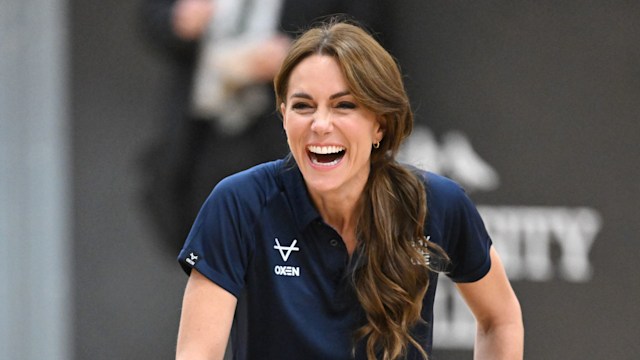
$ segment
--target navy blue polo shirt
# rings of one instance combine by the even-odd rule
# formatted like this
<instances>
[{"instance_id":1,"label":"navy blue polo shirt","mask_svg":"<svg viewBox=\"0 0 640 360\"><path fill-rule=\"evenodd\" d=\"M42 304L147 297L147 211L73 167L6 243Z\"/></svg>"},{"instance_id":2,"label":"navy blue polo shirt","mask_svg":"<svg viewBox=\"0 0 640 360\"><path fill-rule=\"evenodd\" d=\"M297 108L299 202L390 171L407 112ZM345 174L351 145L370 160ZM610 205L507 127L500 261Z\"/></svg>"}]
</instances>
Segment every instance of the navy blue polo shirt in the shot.
<instances>
[{"instance_id":1,"label":"navy blue polo shirt","mask_svg":"<svg viewBox=\"0 0 640 360\"><path fill-rule=\"evenodd\" d=\"M353 333L363 322L363 312L355 296L350 280L350 262L346 247L338 233L323 221L310 199L301 174L292 160L280 160L259 165L226 178L215 187L200 211L178 259L187 274L192 267L239 299L231 335L235 359L352 359ZM430 240L442 246L452 260L448 275L455 282L471 282L482 278L490 268L489 249L491 242L476 208L458 185L443 177L415 169L416 173L424 180L427 191L428 216L425 231ZM432 341L433 303L438 274L432 273L430 286L424 300L423 317L427 324L415 327L414 335L430 354ZM362 342L356 345L356 359L366 359ZM410 350L408 358L420 358L415 350Z\"/></svg>"}]
</instances>

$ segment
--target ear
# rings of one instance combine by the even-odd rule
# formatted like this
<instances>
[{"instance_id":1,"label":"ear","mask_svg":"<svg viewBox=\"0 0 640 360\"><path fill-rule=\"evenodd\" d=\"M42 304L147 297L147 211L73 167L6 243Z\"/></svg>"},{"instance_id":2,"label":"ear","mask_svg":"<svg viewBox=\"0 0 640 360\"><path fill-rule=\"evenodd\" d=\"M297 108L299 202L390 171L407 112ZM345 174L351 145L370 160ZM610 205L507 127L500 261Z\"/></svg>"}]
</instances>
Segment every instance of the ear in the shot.
<instances>
[{"instance_id":1,"label":"ear","mask_svg":"<svg viewBox=\"0 0 640 360\"><path fill-rule=\"evenodd\" d=\"M378 117L376 123L377 121L377 125L374 130L374 138L376 142L380 142L384 138L385 130L385 123L383 118L379 117Z\"/></svg>"}]
</instances>

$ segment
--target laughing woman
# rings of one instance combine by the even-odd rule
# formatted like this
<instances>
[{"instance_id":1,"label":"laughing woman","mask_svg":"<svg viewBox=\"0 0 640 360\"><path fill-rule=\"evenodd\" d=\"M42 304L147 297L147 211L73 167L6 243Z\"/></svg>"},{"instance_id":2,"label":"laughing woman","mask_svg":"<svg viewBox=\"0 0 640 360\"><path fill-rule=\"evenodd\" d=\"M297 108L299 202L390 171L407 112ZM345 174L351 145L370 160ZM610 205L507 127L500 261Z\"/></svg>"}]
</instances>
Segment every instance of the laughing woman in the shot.
<instances>
[{"instance_id":1,"label":"laughing woman","mask_svg":"<svg viewBox=\"0 0 640 360\"><path fill-rule=\"evenodd\" d=\"M221 181L204 203L178 259L189 276L184 296L177 348L177 359L222 359L230 339L233 346L232 359L427 359L431 353L434 297L439 271L452 279L477 320L476 359L521 359L523 355L523 327L520 306L477 210L459 186L446 178L398 163L394 158L401 144L412 131L413 117L398 66L392 57L365 31L351 24L332 22L309 30L294 42L274 82L278 106L291 153L287 158L257 166Z\"/></svg>"}]
</instances>

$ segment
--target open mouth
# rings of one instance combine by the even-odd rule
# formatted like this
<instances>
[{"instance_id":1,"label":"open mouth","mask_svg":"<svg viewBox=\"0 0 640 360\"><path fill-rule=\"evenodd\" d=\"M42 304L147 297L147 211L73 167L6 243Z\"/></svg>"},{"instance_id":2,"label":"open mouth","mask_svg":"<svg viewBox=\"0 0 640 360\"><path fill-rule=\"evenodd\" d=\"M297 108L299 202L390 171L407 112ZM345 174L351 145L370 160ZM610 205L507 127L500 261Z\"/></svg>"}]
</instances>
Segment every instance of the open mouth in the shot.
<instances>
[{"instance_id":1,"label":"open mouth","mask_svg":"<svg viewBox=\"0 0 640 360\"><path fill-rule=\"evenodd\" d=\"M308 146L307 150L310 158L314 165L323 166L333 166L339 163L342 158L344 157L346 150L344 147L338 146Z\"/></svg>"}]
</instances>

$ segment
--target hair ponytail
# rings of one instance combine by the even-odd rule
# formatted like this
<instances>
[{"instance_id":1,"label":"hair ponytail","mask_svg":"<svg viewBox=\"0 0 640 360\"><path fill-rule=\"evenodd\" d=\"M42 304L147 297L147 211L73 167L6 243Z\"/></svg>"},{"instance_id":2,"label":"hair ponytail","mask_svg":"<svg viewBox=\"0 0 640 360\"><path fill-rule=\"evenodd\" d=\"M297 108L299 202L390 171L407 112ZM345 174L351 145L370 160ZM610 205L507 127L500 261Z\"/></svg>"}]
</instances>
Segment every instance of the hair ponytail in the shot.
<instances>
[{"instance_id":1,"label":"hair ponytail","mask_svg":"<svg viewBox=\"0 0 640 360\"><path fill-rule=\"evenodd\" d=\"M422 300L429 283L429 272L424 255L427 251L423 230L426 213L426 194L423 185L415 175L393 160L386 159L373 163L368 185L363 195L362 207L357 232L362 248L360 261L353 276L355 291L367 317L367 323L356 332L356 339L366 339L366 351L369 359L375 359L377 351L382 351L382 358L386 360L399 358L405 354L408 344L412 344L426 359L427 355L419 344L411 336L411 328L421 321Z\"/></svg>"}]
</instances>

